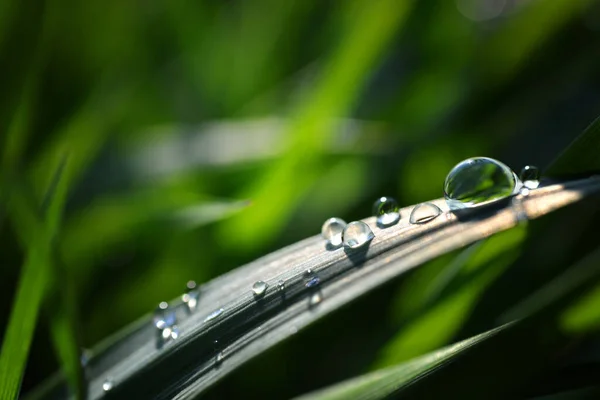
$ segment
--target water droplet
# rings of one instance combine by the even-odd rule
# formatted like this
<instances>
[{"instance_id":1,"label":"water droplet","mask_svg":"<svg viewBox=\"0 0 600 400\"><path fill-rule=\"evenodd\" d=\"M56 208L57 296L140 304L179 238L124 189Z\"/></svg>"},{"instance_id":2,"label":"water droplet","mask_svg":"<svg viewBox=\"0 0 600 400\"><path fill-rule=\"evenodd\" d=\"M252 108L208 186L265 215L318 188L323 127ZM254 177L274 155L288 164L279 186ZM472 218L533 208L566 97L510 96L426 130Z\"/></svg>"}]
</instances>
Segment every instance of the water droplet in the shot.
<instances>
[{"instance_id":1,"label":"water droplet","mask_svg":"<svg viewBox=\"0 0 600 400\"><path fill-rule=\"evenodd\" d=\"M209 314L203 321L203 322L207 322L211 320L216 318L224 312L224 310L225 309L221 308L219 309L218 309Z\"/></svg>"},{"instance_id":2,"label":"water droplet","mask_svg":"<svg viewBox=\"0 0 600 400\"><path fill-rule=\"evenodd\" d=\"M216 362L218 363L222 362L225 357L225 355L223 351L221 351L217 353L216 358Z\"/></svg>"},{"instance_id":3,"label":"water droplet","mask_svg":"<svg viewBox=\"0 0 600 400\"><path fill-rule=\"evenodd\" d=\"M163 329L167 327L173 326L176 322L176 316L174 311L169 309L167 302L161 302L154 312L153 319L154 326L158 329Z\"/></svg>"},{"instance_id":4,"label":"water droplet","mask_svg":"<svg viewBox=\"0 0 600 400\"><path fill-rule=\"evenodd\" d=\"M82 367L84 367L88 364L91 357L92 357L92 353L91 350L83 348L82 347L80 354L80 363Z\"/></svg>"},{"instance_id":5,"label":"water droplet","mask_svg":"<svg viewBox=\"0 0 600 400\"><path fill-rule=\"evenodd\" d=\"M312 306L310 307L315 306L321 303L323 299L322 295L320 291L315 291L317 292L312 293L309 299L309 305Z\"/></svg>"},{"instance_id":6,"label":"water droplet","mask_svg":"<svg viewBox=\"0 0 600 400\"><path fill-rule=\"evenodd\" d=\"M439 207L432 203L423 203L414 207L410 215L409 222L412 224L423 224L428 222L434 219L440 215L442 211Z\"/></svg>"},{"instance_id":7,"label":"water droplet","mask_svg":"<svg viewBox=\"0 0 600 400\"><path fill-rule=\"evenodd\" d=\"M283 292L285 291L285 282L283 280L279 280L277 286L278 291Z\"/></svg>"},{"instance_id":8,"label":"water droplet","mask_svg":"<svg viewBox=\"0 0 600 400\"><path fill-rule=\"evenodd\" d=\"M374 237L373 233L369 226L365 223L361 221L354 221L347 225L343 232L343 243L346 248L354 249L359 248L370 242Z\"/></svg>"},{"instance_id":9,"label":"water droplet","mask_svg":"<svg viewBox=\"0 0 600 400\"><path fill-rule=\"evenodd\" d=\"M161 332L161 339L165 342L169 340L174 339L173 340L178 338L180 333L179 329L175 324L174 326L165 328Z\"/></svg>"},{"instance_id":10,"label":"water droplet","mask_svg":"<svg viewBox=\"0 0 600 400\"><path fill-rule=\"evenodd\" d=\"M290 334L292 334L292 335L297 333L298 331L297 327L293 326L291 326L289 330Z\"/></svg>"},{"instance_id":11,"label":"water droplet","mask_svg":"<svg viewBox=\"0 0 600 400\"><path fill-rule=\"evenodd\" d=\"M322 236L332 247L337 247L341 246L342 242L342 232L345 226L347 225L345 221L339 218L328 218L323 225L321 230Z\"/></svg>"},{"instance_id":12,"label":"water droplet","mask_svg":"<svg viewBox=\"0 0 600 400\"><path fill-rule=\"evenodd\" d=\"M305 286L309 288L317 286L320 282L320 278L312 269L308 269L304 272L304 276Z\"/></svg>"},{"instance_id":13,"label":"water droplet","mask_svg":"<svg viewBox=\"0 0 600 400\"><path fill-rule=\"evenodd\" d=\"M400 219L400 214L399 212L400 208L396 200L390 197L381 197L374 203L373 208L373 213L377 218L377 222L378 226L385 227L393 225L397 223Z\"/></svg>"},{"instance_id":14,"label":"water droplet","mask_svg":"<svg viewBox=\"0 0 600 400\"><path fill-rule=\"evenodd\" d=\"M263 281L258 281L253 284L252 289L253 292L255 296L259 297L264 295L268 287L267 283Z\"/></svg>"},{"instance_id":15,"label":"water droplet","mask_svg":"<svg viewBox=\"0 0 600 400\"><path fill-rule=\"evenodd\" d=\"M114 384L112 379L110 378L106 378L102 385L102 387L103 391L107 392L111 390L113 388Z\"/></svg>"},{"instance_id":16,"label":"water droplet","mask_svg":"<svg viewBox=\"0 0 600 400\"><path fill-rule=\"evenodd\" d=\"M188 281L186 285L186 292L182 296L182 300L186 307L187 311L191 313L196 309L200 295L199 291L197 290L197 286L195 281Z\"/></svg>"},{"instance_id":17,"label":"water droplet","mask_svg":"<svg viewBox=\"0 0 600 400\"><path fill-rule=\"evenodd\" d=\"M539 186L540 172L539 168L535 166L527 165L522 169L520 174L520 178L526 188L531 189L535 189Z\"/></svg>"},{"instance_id":18,"label":"water droplet","mask_svg":"<svg viewBox=\"0 0 600 400\"><path fill-rule=\"evenodd\" d=\"M451 170L446 178L444 186L444 192L447 203L451 210L470 208L491 203L517 193L522 185L520 181L509 167L499 161L485 157L477 157L467 159L459 163Z\"/></svg>"}]
</instances>

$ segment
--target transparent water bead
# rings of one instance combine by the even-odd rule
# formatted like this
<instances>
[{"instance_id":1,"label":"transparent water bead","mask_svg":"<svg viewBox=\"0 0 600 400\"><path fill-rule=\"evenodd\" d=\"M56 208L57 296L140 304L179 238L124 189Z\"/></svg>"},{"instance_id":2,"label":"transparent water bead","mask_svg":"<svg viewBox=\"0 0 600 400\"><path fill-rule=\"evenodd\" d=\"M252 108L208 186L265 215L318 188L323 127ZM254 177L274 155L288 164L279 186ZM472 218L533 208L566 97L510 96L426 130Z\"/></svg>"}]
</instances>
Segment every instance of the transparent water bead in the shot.
<instances>
[{"instance_id":1,"label":"transparent water bead","mask_svg":"<svg viewBox=\"0 0 600 400\"><path fill-rule=\"evenodd\" d=\"M491 203L518 193L522 185L516 175L509 167L497 160L485 157L477 157L467 159L459 163L451 170L446 178L444 186L444 193L447 203L451 210L471 208Z\"/></svg>"},{"instance_id":2,"label":"transparent water bead","mask_svg":"<svg viewBox=\"0 0 600 400\"><path fill-rule=\"evenodd\" d=\"M260 297L264 295L268 287L267 283L263 281L258 281L253 284L252 289L253 292L256 297Z\"/></svg>"},{"instance_id":3,"label":"transparent water bead","mask_svg":"<svg viewBox=\"0 0 600 400\"><path fill-rule=\"evenodd\" d=\"M314 287L318 285L320 283L320 279L318 275L311 269L307 269L304 273L304 278L305 286L308 288Z\"/></svg>"},{"instance_id":4,"label":"transparent water bead","mask_svg":"<svg viewBox=\"0 0 600 400\"><path fill-rule=\"evenodd\" d=\"M223 308L219 308L208 315L203 321L203 322L207 322L218 317L219 316L224 312L224 310Z\"/></svg>"},{"instance_id":5,"label":"transparent water bead","mask_svg":"<svg viewBox=\"0 0 600 400\"><path fill-rule=\"evenodd\" d=\"M409 221L412 224L423 224L428 222L434 219L440 215L442 211L439 207L432 203L423 203L414 207L410 214Z\"/></svg>"},{"instance_id":6,"label":"transparent water bead","mask_svg":"<svg viewBox=\"0 0 600 400\"><path fill-rule=\"evenodd\" d=\"M153 316L153 322L155 327L160 330L173 326L176 322L176 318L175 311L168 308L168 302L161 302L156 309Z\"/></svg>"},{"instance_id":7,"label":"transparent water bead","mask_svg":"<svg viewBox=\"0 0 600 400\"><path fill-rule=\"evenodd\" d=\"M320 291L315 291L317 292L312 293L310 297L309 298L309 305L312 307L317 305L321 303L323 299L323 297Z\"/></svg>"},{"instance_id":8,"label":"transparent water bead","mask_svg":"<svg viewBox=\"0 0 600 400\"><path fill-rule=\"evenodd\" d=\"M526 165L521 171L520 175L520 179L523 183L523 186L528 189L535 189L539 186L540 172L539 168L531 165Z\"/></svg>"},{"instance_id":9,"label":"transparent water bead","mask_svg":"<svg viewBox=\"0 0 600 400\"><path fill-rule=\"evenodd\" d=\"M322 226L321 233L323 238L326 239L329 244L334 247L339 247L342 243L342 232L345 226L347 225L345 221L339 218L332 217L326 220Z\"/></svg>"},{"instance_id":10,"label":"transparent water bead","mask_svg":"<svg viewBox=\"0 0 600 400\"><path fill-rule=\"evenodd\" d=\"M377 217L377 222L378 226L387 227L396 224L400 220L399 205L396 200L390 197L383 196L376 200L373 206L373 215Z\"/></svg>"},{"instance_id":11,"label":"transparent water bead","mask_svg":"<svg viewBox=\"0 0 600 400\"><path fill-rule=\"evenodd\" d=\"M277 287L278 291L283 292L285 291L285 282L283 280L279 280L277 284Z\"/></svg>"},{"instance_id":12,"label":"transparent water bead","mask_svg":"<svg viewBox=\"0 0 600 400\"><path fill-rule=\"evenodd\" d=\"M106 378L102 385L102 387L103 391L107 392L111 390L113 388L114 384L112 379L110 378Z\"/></svg>"},{"instance_id":13,"label":"transparent water bead","mask_svg":"<svg viewBox=\"0 0 600 400\"><path fill-rule=\"evenodd\" d=\"M198 302L200 294L197 289L197 285L195 281L188 281L186 285L186 292L182 296L182 301L186 304L186 308L188 312L192 312L196 309Z\"/></svg>"},{"instance_id":14,"label":"transparent water bead","mask_svg":"<svg viewBox=\"0 0 600 400\"><path fill-rule=\"evenodd\" d=\"M361 221L354 221L347 225L343 232L343 245L347 248L352 249L356 249L361 247L365 245L371 241L374 237L373 233L369 226L365 223Z\"/></svg>"}]
</instances>

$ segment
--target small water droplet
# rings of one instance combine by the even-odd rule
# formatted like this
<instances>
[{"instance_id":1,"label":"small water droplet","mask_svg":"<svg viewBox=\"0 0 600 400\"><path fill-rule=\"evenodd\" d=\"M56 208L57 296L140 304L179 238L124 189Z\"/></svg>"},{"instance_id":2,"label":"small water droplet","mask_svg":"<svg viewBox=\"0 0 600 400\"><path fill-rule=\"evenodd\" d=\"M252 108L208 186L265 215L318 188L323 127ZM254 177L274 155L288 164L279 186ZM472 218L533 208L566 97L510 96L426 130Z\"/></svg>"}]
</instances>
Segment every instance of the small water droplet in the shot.
<instances>
[{"instance_id":1,"label":"small water droplet","mask_svg":"<svg viewBox=\"0 0 600 400\"><path fill-rule=\"evenodd\" d=\"M373 233L369 226L365 223L361 221L354 221L347 225L343 232L343 243L346 248L355 249L359 248L365 245L371 241L374 237Z\"/></svg>"},{"instance_id":2,"label":"small water droplet","mask_svg":"<svg viewBox=\"0 0 600 400\"><path fill-rule=\"evenodd\" d=\"M289 330L290 334L292 334L292 335L297 333L298 331L297 327L293 326L291 326Z\"/></svg>"},{"instance_id":3,"label":"small water droplet","mask_svg":"<svg viewBox=\"0 0 600 400\"><path fill-rule=\"evenodd\" d=\"M107 392L111 390L113 388L114 384L112 379L110 378L106 378L102 385L102 387L103 391Z\"/></svg>"},{"instance_id":4,"label":"small water droplet","mask_svg":"<svg viewBox=\"0 0 600 400\"><path fill-rule=\"evenodd\" d=\"M339 218L328 218L322 226L321 234L323 238L327 240L328 244L335 248L341 246L342 242L342 232L345 226L347 225L345 221Z\"/></svg>"},{"instance_id":5,"label":"small water droplet","mask_svg":"<svg viewBox=\"0 0 600 400\"><path fill-rule=\"evenodd\" d=\"M308 269L304 272L304 276L305 286L309 288L317 286L320 282L320 278L312 269Z\"/></svg>"},{"instance_id":6,"label":"small water droplet","mask_svg":"<svg viewBox=\"0 0 600 400\"><path fill-rule=\"evenodd\" d=\"M390 197L383 196L376 200L373 206L373 215L377 217L377 225L383 227L387 227L396 224L400 219L400 208L396 200Z\"/></svg>"},{"instance_id":7,"label":"small water droplet","mask_svg":"<svg viewBox=\"0 0 600 400\"><path fill-rule=\"evenodd\" d=\"M186 292L182 296L182 301L186 306L186 310L191 313L196 310L200 294L197 289L197 285L195 281L192 280L187 282L186 287Z\"/></svg>"},{"instance_id":8,"label":"small water droplet","mask_svg":"<svg viewBox=\"0 0 600 400\"><path fill-rule=\"evenodd\" d=\"M279 280L277 284L277 287L278 291L283 292L285 291L285 282L283 280Z\"/></svg>"},{"instance_id":9,"label":"small water droplet","mask_svg":"<svg viewBox=\"0 0 600 400\"><path fill-rule=\"evenodd\" d=\"M412 224L423 224L428 222L434 219L440 215L442 211L439 207L432 203L423 203L414 207L410 215L409 222Z\"/></svg>"},{"instance_id":10,"label":"small water droplet","mask_svg":"<svg viewBox=\"0 0 600 400\"><path fill-rule=\"evenodd\" d=\"M223 351L221 351L217 353L216 358L216 362L218 363L222 362L225 357L225 355Z\"/></svg>"},{"instance_id":11,"label":"small water droplet","mask_svg":"<svg viewBox=\"0 0 600 400\"><path fill-rule=\"evenodd\" d=\"M154 326L158 329L164 329L165 327L169 327L175 324L176 320L176 316L174 311L169 309L167 302L161 302L156 309L153 316L153 320Z\"/></svg>"},{"instance_id":12,"label":"small water droplet","mask_svg":"<svg viewBox=\"0 0 600 400\"><path fill-rule=\"evenodd\" d=\"M524 187L520 190L520 194L523 196L528 196L530 193L530 189L526 187Z\"/></svg>"},{"instance_id":13,"label":"small water droplet","mask_svg":"<svg viewBox=\"0 0 600 400\"><path fill-rule=\"evenodd\" d=\"M509 167L497 160L485 157L476 157L464 160L455 166L449 173L445 180L444 191L446 201L451 210L471 208L491 203L517 193L522 185L516 175Z\"/></svg>"},{"instance_id":14,"label":"small water droplet","mask_svg":"<svg viewBox=\"0 0 600 400\"><path fill-rule=\"evenodd\" d=\"M529 189L535 189L539 186L540 172L539 168L531 165L526 165L521 171L520 175L520 179L525 187Z\"/></svg>"},{"instance_id":15,"label":"small water droplet","mask_svg":"<svg viewBox=\"0 0 600 400\"><path fill-rule=\"evenodd\" d=\"M216 318L224 312L224 310L225 309L221 308L219 309L218 309L209 314L203 321L203 322L207 322L211 320Z\"/></svg>"},{"instance_id":16,"label":"small water droplet","mask_svg":"<svg viewBox=\"0 0 600 400\"><path fill-rule=\"evenodd\" d=\"M92 356L92 354L91 350L83 348L82 347L80 354L80 363L82 367L84 367L88 365L89 361Z\"/></svg>"},{"instance_id":17,"label":"small water droplet","mask_svg":"<svg viewBox=\"0 0 600 400\"><path fill-rule=\"evenodd\" d=\"M264 295L268 287L268 284L263 281L258 281L253 284L252 289L253 292L256 297L259 297Z\"/></svg>"},{"instance_id":18,"label":"small water droplet","mask_svg":"<svg viewBox=\"0 0 600 400\"><path fill-rule=\"evenodd\" d=\"M312 306L310 307L315 306L321 303L323 299L322 295L320 291L315 291L317 292L312 293L309 299L309 305Z\"/></svg>"}]
</instances>

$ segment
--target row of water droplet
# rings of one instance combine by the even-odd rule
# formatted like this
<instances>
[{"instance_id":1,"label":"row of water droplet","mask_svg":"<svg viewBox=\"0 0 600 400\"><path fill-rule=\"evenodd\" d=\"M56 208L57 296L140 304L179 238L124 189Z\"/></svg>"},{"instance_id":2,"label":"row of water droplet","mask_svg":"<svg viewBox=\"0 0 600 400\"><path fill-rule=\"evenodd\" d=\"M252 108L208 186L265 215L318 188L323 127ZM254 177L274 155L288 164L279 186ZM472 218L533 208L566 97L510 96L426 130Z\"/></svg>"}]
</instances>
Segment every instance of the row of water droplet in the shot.
<instances>
[{"instance_id":1,"label":"row of water droplet","mask_svg":"<svg viewBox=\"0 0 600 400\"><path fill-rule=\"evenodd\" d=\"M525 194L539 186L539 170L532 166L526 166L518 177L511 169L499 161L485 157L477 157L465 160L455 166L448 175L444 184L444 196L451 211L482 206L518 193ZM344 248L354 250L362 248L372 241L375 236L368 224L362 221L355 221L348 223L339 218L330 218L323 224L321 232L328 249ZM175 311L165 302L161 302L154 313L153 322L156 332L156 344L159 349L170 341L177 339L180 335ZM398 223L401 217L399 203L391 197L381 197L373 204L373 214L376 218L376 225L383 230ZM409 217L409 224L418 225L428 223L443 213L437 205L428 202L414 206ZM304 286L311 290L309 306L317 306L323 299L319 286L321 280L317 273L311 269L306 269L303 274ZM190 314L196 310L200 294L195 282L189 281L182 298L186 311ZM269 285L260 279L254 283L251 288L254 298L258 301L266 295ZM224 351L219 351L219 342L215 339L215 363L220 363L225 357ZM219 317L224 311L222 307L205 316L203 323ZM107 379L102 386L104 391L113 389L113 380ZM282 280L278 280L276 290L284 294L286 283Z\"/></svg>"},{"instance_id":2,"label":"row of water droplet","mask_svg":"<svg viewBox=\"0 0 600 400\"><path fill-rule=\"evenodd\" d=\"M538 188L540 175L539 168L532 166L524 167L519 177L506 165L496 160L485 157L475 157L463 161L455 166L450 172L445 180L444 191L446 202L451 211L482 206L519 193L526 196L530 190ZM334 217L326 220L322 227L321 233L327 244L327 249L336 249L342 246L348 249L358 249L368 244L375 236L368 224L362 221L354 221L347 224L343 219ZM376 223L379 228L385 228L397 224L400 219L400 208L398 202L390 197L381 197L374 202L373 209L373 214L376 218ZM410 213L409 224L417 225L429 222L438 217L443 212L437 205L428 202L416 205Z\"/></svg>"}]
</instances>

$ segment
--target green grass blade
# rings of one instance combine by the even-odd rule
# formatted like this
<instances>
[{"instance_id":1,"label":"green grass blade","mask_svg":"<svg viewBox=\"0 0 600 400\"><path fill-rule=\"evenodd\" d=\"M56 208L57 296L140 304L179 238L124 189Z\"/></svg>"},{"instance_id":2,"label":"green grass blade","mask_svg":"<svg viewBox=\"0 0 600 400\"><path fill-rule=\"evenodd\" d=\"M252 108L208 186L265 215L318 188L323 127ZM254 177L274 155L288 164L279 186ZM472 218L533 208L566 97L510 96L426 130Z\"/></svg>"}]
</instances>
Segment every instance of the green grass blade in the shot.
<instances>
[{"instance_id":1,"label":"green grass blade","mask_svg":"<svg viewBox=\"0 0 600 400\"><path fill-rule=\"evenodd\" d=\"M510 328L513 324L508 324L481 334L396 366L370 373L363 376L346 381L328 388L301 396L297 400L323 400L364 399L381 399L388 398L391 394L396 393L420 379L425 379L427 375L442 367L452 359L471 349L481 343L495 336L504 330Z\"/></svg>"},{"instance_id":2,"label":"green grass blade","mask_svg":"<svg viewBox=\"0 0 600 400\"><path fill-rule=\"evenodd\" d=\"M221 235L227 238L224 243L235 243L236 248L250 248L271 239L286 223L291 213L298 205L303 195L323 171L316 167L327 142L331 140L334 124L334 118L346 115L369 77L369 73L381 56L383 50L403 23L409 12L412 1L399 2L385 0L377 2L362 1L352 5L347 11L351 17L347 25L344 39L328 61L314 89L295 111L287 133L286 154L277 165L269 169L262 178L238 196L251 199L255 205L245 213L244 217L222 224ZM277 204L272 201L274 192L278 193Z\"/></svg>"},{"instance_id":3,"label":"green grass blade","mask_svg":"<svg viewBox=\"0 0 600 400\"><path fill-rule=\"evenodd\" d=\"M581 176L600 172L600 157L597 156L600 152L600 117L592 122L553 162L544 173L549 176L553 177L568 176Z\"/></svg>"},{"instance_id":4,"label":"green grass blade","mask_svg":"<svg viewBox=\"0 0 600 400\"><path fill-rule=\"evenodd\" d=\"M41 303L48 287L51 269L51 248L52 240L55 234L67 188L61 183L61 179L64 165L64 160L58 169L56 176L47 192L47 220L42 229L37 229L36 217L28 217L20 219L28 214L38 215L38 210L22 209L28 203L18 188L11 188L7 206L22 239L26 238L27 252L16 294L14 303L0 354L0 398L7 399L13 399L17 397Z\"/></svg>"}]
</instances>

